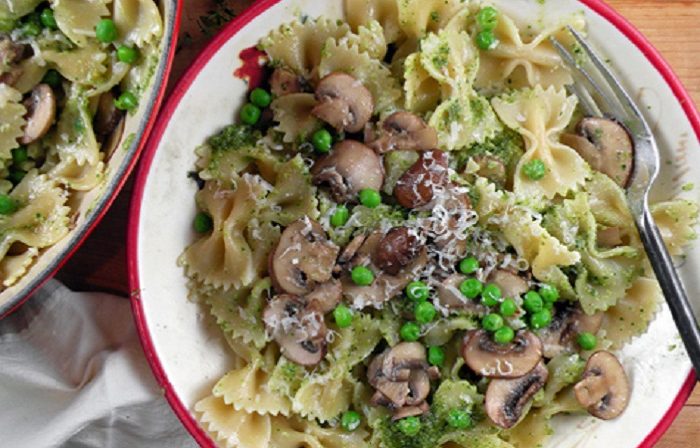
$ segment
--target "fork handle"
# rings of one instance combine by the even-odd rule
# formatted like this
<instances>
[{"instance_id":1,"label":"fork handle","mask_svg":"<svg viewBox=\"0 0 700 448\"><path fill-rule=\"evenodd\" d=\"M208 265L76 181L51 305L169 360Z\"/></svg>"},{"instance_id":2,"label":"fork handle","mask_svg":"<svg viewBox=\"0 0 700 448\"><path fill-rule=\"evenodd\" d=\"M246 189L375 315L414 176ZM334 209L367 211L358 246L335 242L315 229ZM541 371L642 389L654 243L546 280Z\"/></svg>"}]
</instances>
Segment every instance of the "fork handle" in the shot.
<instances>
[{"instance_id":1,"label":"fork handle","mask_svg":"<svg viewBox=\"0 0 700 448\"><path fill-rule=\"evenodd\" d=\"M675 266L648 208L646 207L637 224L642 242L645 248L650 262L667 302L697 376L700 371L700 329L686 292Z\"/></svg>"}]
</instances>

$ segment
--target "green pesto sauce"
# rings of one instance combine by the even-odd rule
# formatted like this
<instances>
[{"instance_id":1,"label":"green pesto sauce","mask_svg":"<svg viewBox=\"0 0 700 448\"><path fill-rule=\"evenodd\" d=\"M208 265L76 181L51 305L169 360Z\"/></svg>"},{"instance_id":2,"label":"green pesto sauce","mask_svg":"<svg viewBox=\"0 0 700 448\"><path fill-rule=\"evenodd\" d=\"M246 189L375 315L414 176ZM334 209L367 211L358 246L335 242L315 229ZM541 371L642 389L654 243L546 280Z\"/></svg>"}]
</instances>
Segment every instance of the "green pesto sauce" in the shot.
<instances>
[{"instance_id":1,"label":"green pesto sauce","mask_svg":"<svg viewBox=\"0 0 700 448\"><path fill-rule=\"evenodd\" d=\"M208 142L214 152L236 150L242 147L255 145L256 141L261 138L260 132L248 126L238 124L234 124L225 127L224 129L214 136L209 138Z\"/></svg>"}]
</instances>

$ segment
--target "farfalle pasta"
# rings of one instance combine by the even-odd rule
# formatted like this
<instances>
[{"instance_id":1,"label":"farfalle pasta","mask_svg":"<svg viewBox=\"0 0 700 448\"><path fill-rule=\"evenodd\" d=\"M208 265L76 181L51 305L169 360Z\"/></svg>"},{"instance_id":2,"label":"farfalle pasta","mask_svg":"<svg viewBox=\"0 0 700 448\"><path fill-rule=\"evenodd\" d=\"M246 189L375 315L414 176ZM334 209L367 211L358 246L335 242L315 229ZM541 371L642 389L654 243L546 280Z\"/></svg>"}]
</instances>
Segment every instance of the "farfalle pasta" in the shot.
<instances>
[{"instance_id":1,"label":"farfalle pasta","mask_svg":"<svg viewBox=\"0 0 700 448\"><path fill-rule=\"evenodd\" d=\"M6 230L5 246L0 252L0 280L3 288L12 286L26 273L43 250L57 243L68 233L71 220L77 219L75 206L80 202L77 197L97 187L105 180L105 159L121 142L126 114L138 108L139 97L151 83L163 29L162 20L157 4L152 0L49 0L8 0L0 3L0 167L0 221L15 228ZM26 226L20 231L17 220Z\"/></svg>"},{"instance_id":2,"label":"farfalle pasta","mask_svg":"<svg viewBox=\"0 0 700 448\"><path fill-rule=\"evenodd\" d=\"M661 297L658 283L651 276L625 193L631 154L610 171L591 158L590 145L598 149L606 132L626 133L624 126L605 118L585 116L566 87L572 79L548 40L551 35L571 46L566 26L586 29L579 15L525 27L486 3L455 1L345 0L345 20L306 16L271 31L258 47L266 52L268 77L251 89L236 121L195 149L198 158L192 178L197 182L195 237L179 259L189 283L190 296L209 312L228 342L233 366L193 408L214 441L225 447L515 448L541 446L552 433L552 419L561 414L587 414L606 420L621 415L634 390L614 352L644 332L656 314ZM694 236L698 208L689 201L679 199L655 205L652 211L673 254L680 254ZM587 394L588 378L602 367L610 382L600 394Z\"/></svg>"}]
</instances>

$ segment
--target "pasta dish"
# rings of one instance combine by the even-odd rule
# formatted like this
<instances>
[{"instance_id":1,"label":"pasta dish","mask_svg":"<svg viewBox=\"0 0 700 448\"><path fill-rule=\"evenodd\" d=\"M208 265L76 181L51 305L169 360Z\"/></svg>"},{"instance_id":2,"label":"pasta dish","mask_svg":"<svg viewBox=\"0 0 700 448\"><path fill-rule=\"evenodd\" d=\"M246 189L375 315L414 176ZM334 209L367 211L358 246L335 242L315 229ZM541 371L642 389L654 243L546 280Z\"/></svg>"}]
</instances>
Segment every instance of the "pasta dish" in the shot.
<instances>
[{"instance_id":1,"label":"pasta dish","mask_svg":"<svg viewBox=\"0 0 700 448\"><path fill-rule=\"evenodd\" d=\"M258 45L266 60L264 82L251 88L237 119L195 150L199 160L190 177L197 182L195 240L180 257L192 297L212 314L229 344L232 368L194 408L203 426L221 446L252 448L275 447L502 448L543 446L552 431L551 418L565 412L611 421L624 412L634 391L625 367L614 353L648 328L662 297L641 243L623 192L633 170L634 146L624 125L608 118L585 116L566 87L574 82L549 40L552 35L578 53L566 26L586 31L583 13L523 24L486 3L455 0L345 0L345 20L303 16L270 32ZM653 205L653 213L671 253L678 256L693 237L698 208L693 202L677 199Z\"/></svg>"},{"instance_id":2,"label":"pasta dish","mask_svg":"<svg viewBox=\"0 0 700 448\"><path fill-rule=\"evenodd\" d=\"M163 27L158 5L151 0L50 0L5 0L0 3L0 279L3 289L13 285L24 275L43 250L59 242L75 226L78 219L78 208L87 192L98 187L106 179L106 163L122 141L125 116L138 108L140 98L150 84L158 62L158 50ZM123 147L128 148L135 135L123 139Z\"/></svg>"}]
</instances>

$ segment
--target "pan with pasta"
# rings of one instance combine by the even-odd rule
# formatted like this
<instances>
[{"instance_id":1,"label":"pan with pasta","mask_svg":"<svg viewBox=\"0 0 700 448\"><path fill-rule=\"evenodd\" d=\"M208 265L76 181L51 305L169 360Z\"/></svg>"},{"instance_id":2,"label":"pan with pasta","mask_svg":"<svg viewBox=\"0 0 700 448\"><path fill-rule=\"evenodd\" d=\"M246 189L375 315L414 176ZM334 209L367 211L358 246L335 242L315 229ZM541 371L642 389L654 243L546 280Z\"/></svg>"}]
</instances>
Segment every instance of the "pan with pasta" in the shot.
<instances>
[{"instance_id":1,"label":"pan with pasta","mask_svg":"<svg viewBox=\"0 0 700 448\"><path fill-rule=\"evenodd\" d=\"M14 305L50 273L101 213L123 180L123 176L134 160L141 136L161 89L172 34L175 5L168 5L162 10L154 0L77 1L8 0L0 3L0 239L0 316Z\"/></svg>"},{"instance_id":2,"label":"pan with pasta","mask_svg":"<svg viewBox=\"0 0 700 448\"><path fill-rule=\"evenodd\" d=\"M574 45L565 26L594 34L581 11L526 21L509 11L505 2L345 0L341 17L305 14L275 27L255 43L264 74L258 85L250 85L232 120L203 112L218 124L206 126L190 111L191 133L204 126L209 134L191 155L193 139L177 126L165 131L165 153L151 169L164 178L191 162L187 190L171 181L166 189L146 180L138 250L142 261L154 243L187 235L188 244L178 258L193 305L180 305L172 268L161 268L175 248L159 249L158 260L139 269L147 318L163 362L175 383L192 382L193 411L203 429L222 447L537 447L563 440L552 424L564 415L599 429L639 411L641 377L637 359L629 351L660 318L673 331L624 197L634 149L624 125L608 119L584 116L566 87L573 82L548 38ZM673 254L683 255L693 237L698 211L695 202L676 198L653 204L654 215ZM195 190L194 235L184 231L181 217L162 237L147 229L163 217L145 208ZM183 315L193 309L210 314L227 346L211 350L212 332L202 330L196 351L186 335L201 322ZM194 93L179 99L192 108L199 107ZM171 120L181 123L188 109L180 107ZM229 111L213 97L207 108ZM192 92L203 92L209 87L195 81ZM205 68L200 76L223 80Z\"/></svg>"}]
</instances>

